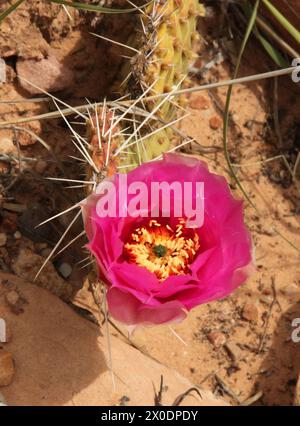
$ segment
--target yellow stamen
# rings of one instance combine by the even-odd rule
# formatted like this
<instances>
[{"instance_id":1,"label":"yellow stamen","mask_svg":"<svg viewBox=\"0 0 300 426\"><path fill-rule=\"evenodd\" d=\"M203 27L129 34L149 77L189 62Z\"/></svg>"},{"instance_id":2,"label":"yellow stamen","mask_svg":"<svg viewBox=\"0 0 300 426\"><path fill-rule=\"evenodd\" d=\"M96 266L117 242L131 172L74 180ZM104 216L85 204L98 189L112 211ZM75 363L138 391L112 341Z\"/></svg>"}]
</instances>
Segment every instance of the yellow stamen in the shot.
<instances>
[{"instance_id":1,"label":"yellow stamen","mask_svg":"<svg viewBox=\"0 0 300 426\"><path fill-rule=\"evenodd\" d=\"M124 251L130 263L135 263L140 266L145 267L157 276L160 281L163 281L171 275L178 275L188 273L189 267L193 261L200 247L199 236L196 231L185 227L185 219L180 219L174 231L169 225L163 225L156 220L151 219L148 224L133 231L124 247Z\"/></svg>"}]
</instances>

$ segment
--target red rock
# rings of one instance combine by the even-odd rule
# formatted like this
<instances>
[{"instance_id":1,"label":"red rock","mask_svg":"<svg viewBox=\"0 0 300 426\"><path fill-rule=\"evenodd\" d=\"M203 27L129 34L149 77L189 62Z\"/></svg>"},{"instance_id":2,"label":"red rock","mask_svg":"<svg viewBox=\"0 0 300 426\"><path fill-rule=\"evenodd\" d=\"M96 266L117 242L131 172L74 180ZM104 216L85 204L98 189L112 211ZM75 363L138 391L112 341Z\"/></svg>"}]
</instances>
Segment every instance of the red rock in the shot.
<instances>
[{"instance_id":1,"label":"red rock","mask_svg":"<svg viewBox=\"0 0 300 426\"><path fill-rule=\"evenodd\" d=\"M251 303L246 303L243 308L242 314L242 318L248 321L253 322L257 321L258 317L258 311L257 307L253 304Z\"/></svg>"},{"instance_id":2,"label":"red rock","mask_svg":"<svg viewBox=\"0 0 300 426\"><path fill-rule=\"evenodd\" d=\"M210 106L210 100L207 98L201 95L196 96L198 97L194 97L191 99L189 104L191 108L195 109L204 110L209 108Z\"/></svg>"},{"instance_id":3,"label":"red rock","mask_svg":"<svg viewBox=\"0 0 300 426\"><path fill-rule=\"evenodd\" d=\"M41 94L39 88L48 92L54 92L66 89L68 87L70 87L73 81L73 75L71 71L56 59L55 55L51 54L47 57L40 60L32 59L19 59L16 65L17 75L27 80L35 85L36 88L20 78L19 83L22 88L32 95Z\"/></svg>"},{"instance_id":4,"label":"red rock","mask_svg":"<svg viewBox=\"0 0 300 426\"><path fill-rule=\"evenodd\" d=\"M217 348L223 346L226 342L226 337L223 333L219 332L212 332L207 335L208 340L213 344L213 346Z\"/></svg>"},{"instance_id":5,"label":"red rock","mask_svg":"<svg viewBox=\"0 0 300 426\"><path fill-rule=\"evenodd\" d=\"M211 129L216 130L218 130L222 125L222 121L219 116L214 116L209 119L209 124L211 128Z\"/></svg>"},{"instance_id":6,"label":"red rock","mask_svg":"<svg viewBox=\"0 0 300 426\"><path fill-rule=\"evenodd\" d=\"M27 146L35 144L38 140L33 136L35 135L39 135L42 131L42 126L40 121L33 121L23 127L30 131L29 132L25 131L20 131L18 134L18 140L21 146ZM30 132L34 134L32 134L28 133Z\"/></svg>"}]
</instances>

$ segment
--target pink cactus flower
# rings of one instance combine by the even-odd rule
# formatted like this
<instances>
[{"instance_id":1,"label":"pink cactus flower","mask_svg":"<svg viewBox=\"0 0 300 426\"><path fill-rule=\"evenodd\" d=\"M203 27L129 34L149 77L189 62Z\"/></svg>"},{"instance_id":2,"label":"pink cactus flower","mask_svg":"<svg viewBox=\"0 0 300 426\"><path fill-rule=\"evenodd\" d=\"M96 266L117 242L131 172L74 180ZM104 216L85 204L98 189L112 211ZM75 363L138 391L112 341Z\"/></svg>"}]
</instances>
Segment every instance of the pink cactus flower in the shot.
<instances>
[{"instance_id":1,"label":"pink cactus flower","mask_svg":"<svg viewBox=\"0 0 300 426\"><path fill-rule=\"evenodd\" d=\"M100 279L104 282L107 288L107 299L109 312L117 320L130 326L163 324L183 320L189 310L201 304L226 297L245 281L252 268L252 247L250 235L244 223L242 202L233 198L225 178L210 172L205 163L194 158L176 154L166 154L162 160L146 163L127 173L127 185L136 182L143 182L148 189L153 181L170 183L175 182L204 182L203 223L200 227L189 227L190 218L183 215L179 217L175 216L172 206L185 201L175 192L172 197L169 216L153 217L151 203L148 208L143 203L143 217L133 217L120 214L120 205L116 217L102 217L97 207L104 197L103 192L98 190L81 203L85 229L89 242L87 246L95 258ZM114 195L118 197L121 190L121 174L116 174L113 178L100 183L98 189L109 182L114 184L116 191ZM126 210L134 195L131 194L121 208Z\"/></svg>"}]
</instances>

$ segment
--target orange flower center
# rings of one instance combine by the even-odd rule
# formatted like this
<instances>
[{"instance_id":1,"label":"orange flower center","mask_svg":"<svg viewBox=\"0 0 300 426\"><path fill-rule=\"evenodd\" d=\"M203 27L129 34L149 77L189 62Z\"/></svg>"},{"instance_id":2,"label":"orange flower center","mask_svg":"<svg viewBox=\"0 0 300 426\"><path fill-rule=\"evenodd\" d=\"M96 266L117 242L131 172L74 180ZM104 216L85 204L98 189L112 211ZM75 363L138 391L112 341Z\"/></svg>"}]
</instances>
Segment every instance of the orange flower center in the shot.
<instances>
[{"instance_id":1,"label":"orange flower center","mask_svg":"<svg viewBox=\"0 0 300 426\"><path fill-rule=\"evenodd\" d=\"M161 282L171 275L178 275L187 273L200 247L199 236L195 229L185 228L185 219L180 219L174 230L171 226L162 224L152 218L147 225L138 228L133 231L124 247L124 252L127 258L130 263L135 263L140 266L145 267L151 272L155 274Z\"/></svg>"}]
</instances>

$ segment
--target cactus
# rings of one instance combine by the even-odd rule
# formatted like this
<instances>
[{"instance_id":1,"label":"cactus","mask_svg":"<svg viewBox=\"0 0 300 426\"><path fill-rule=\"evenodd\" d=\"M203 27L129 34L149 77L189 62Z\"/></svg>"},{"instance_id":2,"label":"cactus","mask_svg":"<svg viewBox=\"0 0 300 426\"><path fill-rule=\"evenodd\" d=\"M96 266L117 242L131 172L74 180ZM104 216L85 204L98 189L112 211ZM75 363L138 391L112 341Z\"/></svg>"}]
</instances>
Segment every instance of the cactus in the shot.
<instances>
[{"instance_id":1,"label":"cactus","mask_svg":"<svg viewBox=\"0 0 300 426\"><path fill-rule=\"evenodd\" d=\"M126 153L122 153L117 156L113 156L113 153L123 144L125 140L122 132L122 128L118 125L114 119L114 113L106 107L99 109L99 113L87 121L87 138L89 141L89 147L92 160L99 172L96 176L93 169L87 163L87 179L92 180L98 183L104 178L113 176L116 172L129 171L126 167L122 168L122 165L130 165L133 167L135 160L135 154L130 152L130 150L126 150Z\"/></svg>"},{"instance_id":2,"label":"cactus","mask_svg":"<svg viewBox=\"0 0 300 426\"><path fill-rule=\"evenodd\" d=\"M107 110L102 118L98 116L98 123L94 119L88 123L89 131L88 138L90 142L93 161L101 171L103 176L109 176L118 171L130 171L130 165L152 160L168 150L178 139L177 134L169 127L159 130L163 125L176 119L179 109L174 100L167 99L163 102L159 95L170 92L175 88L184 88L188 83L187 75L190 60L194 57L193 50L193 43L199 38L196 29L197 17L204 14L204 7L196 0L155 0L147 6L146 11L140 15L141 21L141 26L131 38L130 43L138 52L124 68L121 74L129 76L124 92L129 92L133 99L141 98L138 107L148 114L153 114L139 133L138 138L143 138L143 144L135 144L131 149L133 153L129 153L114 157L110 155L109 162L105 160L107 155L108 137L103 138L101 149L98 138L97 125L101 129L101 133L106 134L112 122L112 113ZM125 122L119 122L118 129L114 129L110 137L110 153L116 152L118 148L124 144L124 138L119 130L126 127ZM184 104L184 99L180 98L176 100L180 105ZM129 117L135 119L130 112ZM132 126L131 132L136 131ZM146 90L148 95L143 96Z\"/></svg>"},{"instance_id":3,"label":"cactus","mask_svg":"<svg viewBox=\"0 0 300 426\"><path fill-rule=\"evenodd\" d=\"M141 60L136 57L133 61L132 74L132 80L136 87L135 91L140 91L149 86L154 85L149 95L154 95L169 92L183 80L185 80L188 73L188 68L190 60L194 58L193 49L193 42L198 39L198 34L196 30L196 25L197 17L203 14L203 7L199 4L197 0L168 0L166 1L155 1L150 4L147 9L146 14L142 16L143 36L143 45L138 56L143 56L142 67L142 71L140 66ZM176 107L170 102L166 102L159 111L159 116L164 120L168 120L173 119L176 114ZM145 101L146 108L151 111L158 104L159 100Z\"/></svg>"},{"instance_id":4,"label":"cactus","mask_svg":"<svg viewBox=\"0 0 300 426\"><path fill-rule=\"evenodd\" d=\"M199 36L196 30L197 17L204 14L204 7L196 0L169 0L165 1L155 0L146 8L146 13L141 15L141 23L142 29L138 30L131 42L139 52L131 60L130 77L128 81L128 89L133 97L141 96L145 89L152 87L143 103L144 108L149 112L156 111L155 116L163 122L169 122L175 119L179 109L173 101L168 100L158 107L162 100L159 95L170 92L175 88L185 88L189 83L187 77L190 60L194 58L193 45ZM170 148L172 141L179 139L172 130L169 128L149 137L144 143L146 151L143 155L143 161L148 161L159 156ZM150 132L158 128L156 120L151 120L147 129L142 132ZM179 105L184 105L185 98L181 97L177 101ZM146 99L158 95L156 99Z\"/></svg>"}]
</instances>

